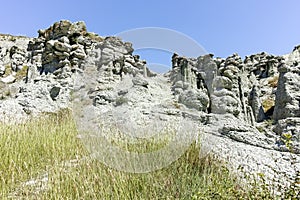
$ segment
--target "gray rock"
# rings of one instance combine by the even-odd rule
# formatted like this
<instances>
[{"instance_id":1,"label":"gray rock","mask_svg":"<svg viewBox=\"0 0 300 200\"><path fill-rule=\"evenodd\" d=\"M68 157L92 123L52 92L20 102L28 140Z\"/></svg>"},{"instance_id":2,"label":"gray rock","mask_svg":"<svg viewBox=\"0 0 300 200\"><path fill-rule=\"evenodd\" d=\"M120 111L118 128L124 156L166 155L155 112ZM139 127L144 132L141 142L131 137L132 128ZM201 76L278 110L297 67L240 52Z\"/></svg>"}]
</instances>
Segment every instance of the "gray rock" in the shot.
<instances>
[{"instance_id":1,"label":"gray rock","mask_svg":"<svg viewBox=\"0 0 300 200\"><path fill-rule=\"evenodd\" d=\"M146 79L140 76L137 76L132 79L132 83L137 86L141 86L147 88L149 83L148 82Z\"/></svg>"},{"instance_id":2,"label":"gray rock","mask_svg":"<svg viewBox=\"0 0 300 200\"><path fill-rule=\"evenodd\" d=\"M213 55L210 54L208 55L198 57L197 62L197 70L201 72L202 79L203 79L207 88L209 93L212 94L213 92L213 83L214 79L217 75L217 66L213 59L212 58Z\"/></svg>"},{"instance_id":3,"label":"gray rock","mask_svg":"<svg viewBox=\"0 0 300 200\"><path fill-rule=\"evenodd\" d=\"M259 78L266 78L275 75L277 72L277 67L282 58L283 57L275 56L271 55L264 52L262 52L262 53L249 56L246 56L244 63L245 63L245 69L250 72L252 72L256 76Z\"/></svg>"},{"instance_id":4,"label":"gray rock","mask_svg":"<svg viewBox=\"0 0 300 200\"><path fill-rule=\"evenodd\" d=\"M57 40L48 40L45 45L45 50L47 51L51 51L53 48L56 41Z\"/></svg>"},{"instance_id":5,"label":"gray rock","mask_svg":"<svg viewBox=\"0 0 300 200\"><path fill-rule=\"evenodd\" d=\"M226 137L221 137L211 134L206 134L201 135L202 143L202 149L201 156L206 156L209 154L214 154L219 159L224 160L228 165L229 169L239 174L239 180L247 184L249 179L255 181L260 180L260 175L263 176L266 183L271 185L270 190L274 196L274 199L282 197L281 192L283 188L287 189L298 180L300 167L298 163L300 162L300 156L285 152L281 152L267 149L251 145L247 145L243 142L236 142L236 141ZM246 176L250 177L246 181L242 178ZM299 191L299 186L294 188L295 191Z\"/></svg>"},{"instance_id":6,"label":"gray rock","mask_svg":"<svg viewBox=\"0 0 300 200\"><path fill-rule=\"evenodd\" d=\"M5 77L0 79L1 81L2 82L8 84L10 84L16 81L16 80L15 76L11 74L12 75L9 75Z\"/></svg>"},{"instance_id":7,"label":"gray rock","mask_svg":"<svg viewBox=\"0 0 300 200\"><path fill-rule=\"evenodd\" d=\"M53 101L55 101L57 98L60 92L61 88L59 87L52 87L50 90L50 96Z\"/></svg>"},{"instance_id":8,"label":"gray rock","mask_svg":"<svg viewBox=\"0 0 300 200\"><path fill-rule=\"evenodd\" d=\"M71 56L72 56L79 59L85 59L86 58L86 54L83 48L82 47L78 47L76 50L71 52Z\"/></svg>"},{"instance_id":9,"label":"gray rock","mask_svg":"<svg viewBox=\"0 0 300 200\"><path fill-rule=\"evenodd\" d=\"M108 105L110 103L115 102L116 98L114 94L110 92L100 92L102 93L98 93L94 99L94 105L100 104L101 105Z\"/></svg>"},{"instance_id":10,"label":"gray rock","mask_svg":"<svg viewBox=\"0 0 300 200\"><path fill-rule=\"evenodd\" d=\"M6 70L5 66L1 65L0 66L0 76L4 75L5 74L5 70Z\"/></svg>"},{"instance_id":11,"label":"gray rock","mask_svg":"<svg viewBox=\"0 0 300 200\"><path fill-rule=\"evenodd\" d=\"M50 63L56 58L54 54L53 53L49 53L47 54L43 57L43 61L45 64Z\"/></svg>"},{"instance_id":12,"label":"gray rock","mask_svg":"<svg viewBox=\"0 0 300 200\"><path fill-rule=\"evenodd\" d=\"M231 80L232 79L227 78L229 77L223 76L217 76L217 77L213 79L213 86L214 90L220 90L224 88L230 90L231 90L233 86L232 84L233 84Z\"/></svg>"},{"instance_id":13,"label":"gray rock","mask_svg":"<svg viewBox=\"0 0 300 200\"><path fill-rule=\"evenodd\" d=\"M68 37L66 36L64 36L58 39L58 41L62 43L69 44L70 42Z\"/></svg>"},{"instance_id":14,"label":"gray rock","mask_svg":"<svg viewBox=\"0 0 300 200\"><path fill-rule=\"evenodd\" d=\"M178 102L183 104L189 108L195 109L201 111L207 111L207 110L209 106L209 98L206 92L198 90L194 90L190 89L192 90L186 90L184 91L179 95Z\"/></svg>"},{"instance_id":15,"label":"gray rock","mask_svg":"<svg viewBox=\"0 0 300 200\"><path fill-rule=\"evenodd\" d=\"M38 31L39 35L39 37L44 38L47 40L54 39L65 36L74 35L74 34L85 35L86 33L86 26L84 22L79 22L71 23L70 21L66 20L62 20L62 21L54 23L52 26L45 30L42 30L42 29Z\"/></svg>"},{"instance_id":16,"label":"gray rock","mask_svg":"<svg viewBox=\"0 0 300 200\"><path fill-rule=\"evenodd\" d=\"M51 59L52 62L54 58L59 58L57 59L59 60L61 60L59 61L64 60L68 58L69 58L70 54L67 52L55 51L54 54L58 57L53 57L52 61Z\"/></svg>"},{"instance_id":17,"label":"gray rock","mask_svg":"<svg viewBox=\"0 0 300 200\"><path fill-rule=\"evenodd\" d=\"M249 103L252 109L254 117L257 122L261 122L266 118L261 102L259 97L260 97L259 91L257 86L253 86L253 87L250 93L249 98Z\"/></svg>"},{"instance_id":18,"label":"gray rock","mask_svg":"<svg viewBox=\"0 0 300 200\"><path fill-rule=\"evenodd\" d=\"M61 52L65 52L69 53L71 51L72 47L72 46L66 43L61 42L59 41L55 41L54 44L55 49Z\"/></svg>"},{"instance_id":19,"label":"gray rock","mask_svg":"<svg viewBox=\"0 0 300 200\"><path fill-rule=\"evenodd\" d=\"M230 95L221 95L221 92L217 93L213 93L215 94L211 95L211 111L212 113L221 114L231 113L232 114L235 116L238 116L240 112L238 109L239 105L239 100L234 97ZM218 96L216 95L220 95Z\"/></svg>"},{"instance_id":20,"label":"gray rock","mask_svg":"<svg viewBox=\"0 0 300 200\"><path fill-rule=\"evenodd\" d=\"M111 61L114 60L114 53L113 49L105 48L104 48L101 53L102 53L101 56L101 63L103 64L107 64Z\"/></svg>"},{"instance_id":21,"label":"gray rock","mask_svg":"<svg viewBox=\"0 0 300 200\"><path fill-rule=\"evenodd\" d=\"M224 124L223 128L220 130L221 134L225 135L230 138L236 141L242 142L247 144L251 144L251 145L260 147L264 148L273 149L275 142L276 141L269 138L265 136L265 135L261 133L255 128L246 124L241 123L237 123L233 121L229 121L231 122Z\"/></svg>"},{"instance_id":22,"label":"gray rock","mask_svg":"<svg viewBox=\"0 0 300 200\"><path fill-rule=\"evenodd\" d=\"M300 118L294 117L289 117L289 118L278 120L278 121L274 129L274 130L277 134L281 136L281 142L279 142L279 145L281 145L285 147L287 151L291 151L300 154ZM286 142L292 142L288 145L290 145L290 147L287 146Z\"/></svg>"},{"instance_id":23,"label":"gray rock","mask_svg":"<svg viewBox=\"0 0 300 200\"><path fill-rule=\"evenodd\" d=\"M278 85L276 93L276 101L273 118L276 120L284 119L290 117L300 117L300 103L299 105L300 97L300 65L295 65L289 66L283 63L279 69L280 74L279 76Z\"/></svg>"},{"instance_id":24,"label":"gray rock","mask_svg":"<svg viewBox=\"0 0 300 200\"><path fill-rule=\"evenodd\" d=\"M295 65L296 61L298 63L300 63L300 50L299 46L300 46L299 44L298 46L294 47L293 51L289 54L283 56L285 60L285 63L290 66L291 65Z\"/></svg>"}]
</instances>

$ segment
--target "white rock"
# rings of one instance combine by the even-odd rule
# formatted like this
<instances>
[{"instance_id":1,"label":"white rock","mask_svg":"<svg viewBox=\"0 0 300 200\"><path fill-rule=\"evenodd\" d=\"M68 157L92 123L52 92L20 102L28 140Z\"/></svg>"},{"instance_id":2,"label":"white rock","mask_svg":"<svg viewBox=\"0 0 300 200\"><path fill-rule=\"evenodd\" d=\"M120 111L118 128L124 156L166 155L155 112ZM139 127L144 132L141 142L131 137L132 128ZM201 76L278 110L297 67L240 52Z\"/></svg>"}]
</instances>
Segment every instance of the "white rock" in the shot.
<instances>
[{"instance_id":1,"label":"white rock","mask_svg":"<svg viewBox=\"0 0 300 200\"><path fill-rule=\"evenodd\" d=\"M2 82L8 84L15 82L16 80L15 75L14 77L11 73L11 75L9 75L6 77L0 79L1 81Z\"/></svg>"}]
</instances>

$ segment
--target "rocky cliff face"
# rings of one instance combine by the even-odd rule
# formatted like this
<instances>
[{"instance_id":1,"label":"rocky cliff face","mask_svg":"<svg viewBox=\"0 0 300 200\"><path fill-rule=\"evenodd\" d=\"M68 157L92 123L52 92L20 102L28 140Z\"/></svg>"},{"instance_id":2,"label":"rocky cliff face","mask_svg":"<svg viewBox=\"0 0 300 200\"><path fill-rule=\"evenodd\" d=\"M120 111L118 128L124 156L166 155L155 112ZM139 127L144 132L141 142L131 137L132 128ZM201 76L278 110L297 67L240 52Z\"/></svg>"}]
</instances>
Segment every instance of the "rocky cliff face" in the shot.
<instances>
[{"instance_id":1,"label":"rocky cliff face","mask_svg":"<svg viewBox=\"0 0 300 200\"><path fill-rule=\"evenodd\" d=\"M98 110L98 115L109 119L116 118L125 128L141 121L154 120L158 123L175 121L178 116L194 122L203 131L202 140L203 155L208 152L226 160L232 169L254 175L263 174L267 182L275 184L274 190L279 191L293 184L294 190L299 190L300 170L300 63L300 46L296 47L291 54L280 56L275 56L264 53L247 56L243 61L237 53L225 59L221 58L215 58L212 54L201 56L197 58L188 58L175 54L172 58L172 69L164 75L153 73L147 67L146 61L140 60L138 55L132 55L133 49L131 44L115 37L102 38L96 34L87 32L86 25L82 22L72 23L68 21L60 21L45 30L40 30L38 38L17 37L8 35L0 35L0 121L18 121L35 116L40 113L47 112L55 112L60 109L70 107L74 97L88 95L90 105L76 111L83 113L88 111L92 107ZM84 118L77 121L85 124L89 119ZM82 125L83 129L87 129L91 124Z\"/></svg>"}]
</instances>

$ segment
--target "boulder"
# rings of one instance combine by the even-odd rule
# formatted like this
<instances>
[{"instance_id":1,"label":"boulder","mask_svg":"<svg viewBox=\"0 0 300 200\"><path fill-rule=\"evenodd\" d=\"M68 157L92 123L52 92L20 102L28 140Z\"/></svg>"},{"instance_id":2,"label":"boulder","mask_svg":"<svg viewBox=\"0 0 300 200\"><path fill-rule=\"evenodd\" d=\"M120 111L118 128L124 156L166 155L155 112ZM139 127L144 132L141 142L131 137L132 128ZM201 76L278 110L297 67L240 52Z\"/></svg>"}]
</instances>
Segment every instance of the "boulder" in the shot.
<instances>
[{"instance_id":1,"label":"boulder","mask_svg":"<svg viewBox=\"0 0 300 200\"><path fill-rule=\"evenodd\" d=\"M184 91L179 95L178 102L183 104L189 108L195 109L199 111L203 111L207 112L207 110L209 106L209 98L206 91L202 91L193 89L189 90L186 90Z\"/></svg>"},{"instance_id":2,"label":"boulder","mask_svg":"<svg viewBox=\"0 0 300 200\"><path fill-rule=\"evenodd\" d=\"M57 86L53 87L50 89L50 96L53 101L55 101L57 98L60 92L61 88L59 87L55 87Z\"/></svg>"},{"instance_id":3,"label":"boulder","mask_svg":"<svg viewBox=\"0 0 300 200\"><path fill-rule=\"evenodd\" d=\"M228 113L232 114L237 117L240 113L239 107L239 103L238 99L237 99L231 95L222 95L228 93L223 91L219 91L217 94L216 92L212 95L211 96L211 112L217 114L224 114Z\"/></svg>"}]
</instances>

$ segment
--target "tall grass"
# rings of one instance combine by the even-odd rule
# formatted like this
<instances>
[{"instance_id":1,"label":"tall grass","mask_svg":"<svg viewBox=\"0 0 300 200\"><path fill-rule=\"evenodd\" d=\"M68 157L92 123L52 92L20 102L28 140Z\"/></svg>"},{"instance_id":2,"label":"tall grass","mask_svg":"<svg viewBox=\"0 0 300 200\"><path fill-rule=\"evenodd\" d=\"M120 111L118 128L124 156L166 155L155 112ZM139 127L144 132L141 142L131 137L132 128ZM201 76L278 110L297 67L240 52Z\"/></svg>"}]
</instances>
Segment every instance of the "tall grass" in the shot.
<instances>
[{"instance_id":1,"label":"tall grass","mask_svg":"<svg viewBox=\"0 0 300 200\"><path fill-rule=\"evenodd\" d=\"M181 158L168 167L150 173L138 174L116 171L89 157L87 152L77 137L77 132L73 121L69 112L60 112L60 113L29 122L25 124L13 125L0 125L0 198L5 199L9 198L16 199L271 199L268 191L259 189L247 190L241 186L234 175L230 173L224 165L211 157L199 158L199 147L194 143Z\"/></svg>"},{"instance_id":2,"label":"tall grass","mask_svg":"<svg viewBox=\"0 0 300 200\"><path fill-rule=\"evenodd\" d=\"M30 121L25 124L11 125L0 124L0 156L1 160L0 165L0 192L5 195L19 187L25 181L36 177L43 173L47 173L52 167L57 165L64 161L76 158L84 155L84 150L75 136L76 132L74 125L68 114L59 113L61 114L39 119L34 121Z\"/></svg>"}]
</instances>

